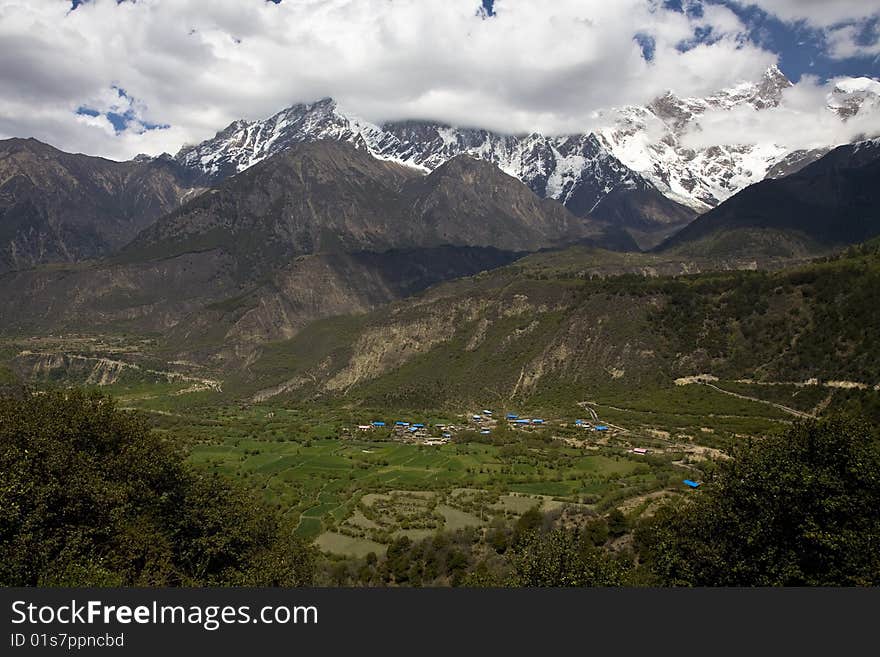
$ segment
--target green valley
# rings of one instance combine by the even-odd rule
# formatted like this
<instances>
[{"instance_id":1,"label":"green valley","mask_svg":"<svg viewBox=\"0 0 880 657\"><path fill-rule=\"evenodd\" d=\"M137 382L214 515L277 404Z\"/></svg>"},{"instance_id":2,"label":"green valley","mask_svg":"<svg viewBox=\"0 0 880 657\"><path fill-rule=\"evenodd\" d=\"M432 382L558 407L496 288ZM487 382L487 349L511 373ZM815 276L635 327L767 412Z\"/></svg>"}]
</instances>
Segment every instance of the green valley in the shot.
<instances>
[{"instance_id":1,"label":"green valley","mask_svg":"<svg viewBox=\"0 0 880 657\"><path fill-rule=\"evenodd\" d=\"M143 414L155 434L183 447L192 466L248 488L326 556L323 578L339 567L349 574L366 560L443 535L476 537L480 544L536 509L580 528L621 513L628 528L648 520L665 500L691 495L683 480L705 481L733 451L752 439L783 434L793 422L842 412L880 419L876 344L880 310L871 298L880 283L880 248L870 243L837 256L769 271L724 271L654 276L658 255L610 254L585 247L531 255L506 267L433 287L421 294L368 313L317 320L289 340L260 343L246 362L217 360L210 346L176 343L161 334L5 336L1 348L5 385L94 387L114 396L121 408ZM597 271L625 261L625 274ZM410 434L402 423L424 427ZM517 418L542 418L520 425Z\"/></svg>"}]
</instances>

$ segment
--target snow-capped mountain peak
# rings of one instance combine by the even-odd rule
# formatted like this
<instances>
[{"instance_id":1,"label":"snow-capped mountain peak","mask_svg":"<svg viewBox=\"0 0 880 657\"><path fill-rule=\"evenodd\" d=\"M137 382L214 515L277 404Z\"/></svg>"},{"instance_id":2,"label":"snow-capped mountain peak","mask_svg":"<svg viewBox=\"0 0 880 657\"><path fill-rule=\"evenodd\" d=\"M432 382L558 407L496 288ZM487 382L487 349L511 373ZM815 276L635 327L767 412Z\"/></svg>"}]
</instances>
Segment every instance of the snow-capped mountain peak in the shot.
<instances>
[{"instance_id":1,"label":"snow-capped mountain peak","mask_svg":"<svg viewBox=\"0 0 880 657\"><path fill-rule=\"evenodd\" d=\"M331 98L293 105L262 121L235 121L208 141L181 149L175 159L203 183L212 183L241 171L298 142L326 139L349 142L381 159L391 160L429 172L456 155L467 154L490 162L526 183L538 195L559 200L577 214L593 212L609 195L629 191L659 193L700 213L714 206L746 186L764 179L768 174L783 175L814 159L818 151L793 152L775 143L718 144L697 148L687 146L686 134L700 130L700 120L709 113L735 111L745 107L761 112L778 106L791 83L777 66L772 67L757 81L745 81L703 98L679 97L670 91L644 106L629 106L606 112L607 124L595 131L567 136L505 135L477 128L465 128L424 121L400 121L378 125L345 111ZM844 121L867 106L880 112L880 82L867 78L839 79L828 100L828 108Z\"/></svg>"},{"instance_id":2,"label":"snow-capped mountain peak","mask_svg":"<svg viewBox=\"0 0 880 657\"><path fill-rule=\"evenodd\" d=\"M197 171L209 181L215 181L244 170L297 142L327 139L350 142L360 147L365 147L365 141L381 142L383 132L376 126L347 116L340 112L335 101L330 98L324 98L312 103L300 103L287 108L264 120L258 121L236 120L213 138L194 146L186 147L177 154L176 159L185 167Z\"/></svg>"},{"instance_id":3,"label":"snow-capped mountain peak","mask_svg":"<svg viewBox=\"0 0 880 657\"><path fill-rule=\"evenodd\" d=\"M847 120L864 110L880 113L880 82L871 78L861 77L857 78L843 78L836 81L833 90L827 95L827 107L843 119Z\"/></svg>"},{"instance_id":4,"label":"snow-capped mountain peak","mask_svg":"<svg viewBox=\"0 0 880 657\"><path fill-rule=\"evenodd\" d=\"M605 145L621 162L647 179L666 195L699 211L713 207L748 185L758 182L769 175L787 175L812 161L827 148L793 152L784 145L768 142L718 144L697 148L688 147L685 135L701 131L701 119L709 113L736 111L744 107L762 111L780 106L785 91L793 85L777 66L773 66L756 82L744 82L704 98L679 98L670 92L661 96L644 107L636 106L621 108L612 124L598 131ZM870 105L870 111L880 111L880 82L857 78L840 80L828 100L828 108L844 121Z\"/></svg>"},{"instance_id":5,"label":"snow-capped mountain peak","mask_svg":"<svg viewBox=\"0 0 880 657\"><path fill-rule=\"evenodd\" d=\"M389 123L379 126L342 110L334 100L326 98L312 103L296 104L262 121L235 121L210 140L181 150L176 158L181 165L193 171L205 182L215 182L246 169L295 143L327 139L348 142L371 153L377 158L395 161L428 172L457 155L465 154L491 162L507 173L522 180L540 195L560 200L581 213L589 213L611 190L651 188L651 184L617 160L592 133L561 137L503 135L476 128L458 128L430 122L408 121Z\"/></svg>"}]
</instances>

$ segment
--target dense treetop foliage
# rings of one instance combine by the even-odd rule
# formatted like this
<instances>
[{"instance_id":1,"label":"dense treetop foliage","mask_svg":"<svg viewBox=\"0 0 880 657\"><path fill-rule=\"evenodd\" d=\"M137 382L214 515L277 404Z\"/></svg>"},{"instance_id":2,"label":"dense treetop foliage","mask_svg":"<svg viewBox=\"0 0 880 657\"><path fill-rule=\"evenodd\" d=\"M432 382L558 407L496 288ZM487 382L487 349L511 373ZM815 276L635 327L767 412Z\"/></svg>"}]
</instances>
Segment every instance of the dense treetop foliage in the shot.
<instances>
[{"instance_id":1,"label":"dense treetop foliage","mask_svg":"<svg viewBox=\"0 0 880 657\"><path fill-rule=\"evenodd\" d=\"M0 584L13 586L84 585L301 585L311 582L313 565L310 549L299 543L273 513L246 493L222 479L194 471L170 443L149 430L141 418L118 410L111 398L97 393L59 391L0 399Z\"/></svg>"},{"instance_id":2,"label":"dense treetop foliage","mask_svg":"<svg viewBox=\"0 0 880 657\"><path fill-rule=\"evenodd\" d=\"M836 419L799 423L779 437L749 443L734 452L734 458L722 464L706 488L683 505L666 508L636 533L644 560L657 585L775 586L880 585L880 441L865 425L855 422Z\"/></svg>"}]
</instances>

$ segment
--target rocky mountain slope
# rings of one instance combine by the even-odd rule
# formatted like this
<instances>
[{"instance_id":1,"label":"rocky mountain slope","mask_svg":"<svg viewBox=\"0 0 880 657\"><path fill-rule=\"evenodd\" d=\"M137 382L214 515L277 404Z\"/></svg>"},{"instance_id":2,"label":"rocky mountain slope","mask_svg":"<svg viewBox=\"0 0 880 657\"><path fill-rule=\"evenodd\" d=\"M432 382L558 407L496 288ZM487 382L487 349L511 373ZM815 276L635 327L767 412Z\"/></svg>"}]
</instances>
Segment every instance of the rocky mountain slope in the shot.
<instances>
[{"instance_id":1,"label":"rocky mountain slope","mask_svg":"<svg viewBox=\"0 0 880 657\"><path fill-rule=\"evenodd\" d=\"M779 255L802 255L864 241L880 234L880 140L871 140L837 148L799 171L783 178L763 181L743 190L716 208L700 217L661 246L661 250L683 254L724 255L768 253Z\"/></svg>"},{"instance_id":2,"label":"rocky mountain slope","mask_svg":"<svg viewBox=\"0 0 880 657\"><path fill-rule=\"evenodd\" d=\"M539 196L559 201L578 216L591 215L620 222L623 227L634 226L642 231L684 225L695 213L658 193L653 184L626 167L591 134L562 137L502 135L479 129L457 129L434 123L408 121L378 126L345 114L331 98L314 103L295 105L263 121L236 121L211 140L182 149L176 156L178 163L192 172L193 180L203 184L215 183L297 143L331 139L350 143L380 159L402 163L424 173L432 171L454 157L468 155L492 163L504 172L521 180ZM627 198L631 192L636 198L622 211L618 211L618 197Z\"/></svg>"},{"instance_id":3,"label":"rocky mountain slope","mask_svg":"<svg viewBox=\"0 0 880 657\"><path fill-rule=\"evenodd\" d=\"M748 185L758 182L772 172L775 176L793 172L818 157L815 151L790 151L774 143L720 144L699 148L688 148L686 134L699 128L700 120L709 112L748 108L760 111L776 107L791 82L774 66L756 83L745 82L705 98L680 98L668 93L644 107L626 107L607 112L607 125L589 133L568 136L504 135L480 129L455 127L424 121L408 121L374 124L349 114L328 98L312 103L294 105L263 121L236 121L211 139L182 149L175 158L199 182L216 182L298 142L328 139L349 142L379 158L398 162L429 172L456 155L467 154L491 162L505 172L524 181L537 195L558 200L577 215L590 214L629 229L647 247ZM844 122L860 111L880 113L880 85L870 79L842 80L828 98L828 108Z\"/></svg>"},{"instance_id":4,"label":"rocky mountain slope","mask_svg":"<svg viewBox=\"0 0 880 657\"><path fill-rule=\"evenodd\" d=\"M569 244L591 238L602 241L603 224L573 215L557 202L539 198L520 182L488 163L464 155L452 158L426 176L395 162L379 160L352 145L333 141L298 143L234 177L152 225L122 252L124 258L147 253L166 257L180 252L221 248L234 255L241 262L262 266L300 255L327 252L382 251L390 249L453 246L489 247L510 251L530 251Z\"/></svg>"},{"instance_id":5,"label":"rocky mountain slope","mask_svg":"<svg viewBox=\"0 0 880 657\"><path fill-rule=\"evenodd\" d=\"M347 403L386 408L433 408L492 403L552 408L604 396L623 404L649 389L672 386L676 379L707 373L730 380L791 383L851 380L867 391L880 382L876 344L880 306L873 302L880 279L880 252L875 242L844 256L773 272L715 272L701 276L658 278L631 276L604 278L590 273L589 260L602 256L574 250L530 256L510 266L477 277L446 283L377 312L355 318L333 318L313 324L291 340L266 346L248 366L231 377L229 385L258 400L280 394L299 400L343 398Z\"/></svg>"},{"instance_id":6,"label":"rocky mountain slope","mask_svg":"<svg viewBox=\"0 0 880 657\"><path fill-rule=\"evenodd\" d=\"M0 142L0 272L51 262L72 262L105 255L122 246L159 217L202 190L184 183L180 167L170 158L142 159L126 162L117 162L95 157L66 153L32 139L8 139Z\"/></svg>"},{"instance_id":7,"label":"rocky mountain slope","mask_svg":"<svg viewBox=\"0 0 880 657\"><path fill-rule=\"evenodd\" d=\"M174 331L189 343L212 343L215 349L228 339L232 351L244 344L290 336L315 318L364 311L418 291L432 284L508 263L526 251L605 239L603 224L575 216L555 201L539 198L520 182L487 163L465 156L454 158L426 176L400 164L380 161L348 144L328 141L298 144L227 180L154 223L113 258L91 264L0 275L0 290L11 309L0 324L0 331L15 332L52 328L96 329L122 326L149 331Z\"/></svg>"}]
</instances>

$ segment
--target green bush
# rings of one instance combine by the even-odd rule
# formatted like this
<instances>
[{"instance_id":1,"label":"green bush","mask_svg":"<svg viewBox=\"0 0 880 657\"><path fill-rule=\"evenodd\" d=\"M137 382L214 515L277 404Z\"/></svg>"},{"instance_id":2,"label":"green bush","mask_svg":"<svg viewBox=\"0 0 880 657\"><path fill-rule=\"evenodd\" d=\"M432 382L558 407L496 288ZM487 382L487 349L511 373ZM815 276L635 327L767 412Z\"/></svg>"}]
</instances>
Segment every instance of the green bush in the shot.
<instances>
[{"instance_id":1,"label":"green bush","mask_svg":"<svg viewBox=\"0 0 880 657\"><path fill-rule=\"evenodd\" d=\"M663 507L653 520L635 532L641 554L658 585L756 586L803 586L880 585L880 442L868 427L858 422L834 419L798 423L783 436L749 443L734 453L734 458L721 464L702 490L694 492L684 504Z\"/></svg>"},{"instance_id":2,"label":"green bush","mask_svg":"<svg viewBox=\"0 0 880 657\"><path fill-rule=\"evenodd\" d=\"M0 584L7 586L303 585L312 581L312 555L274 513L249 494L214 475L200 473L189 467L173 444L150 432L141 418L118 410L110 397L75 390L0 399Z\"/></svg>"}]
</instances>

